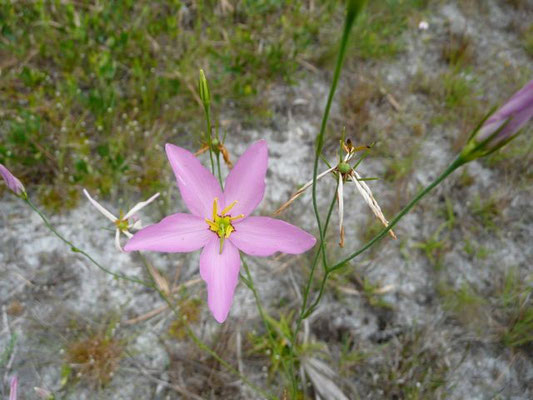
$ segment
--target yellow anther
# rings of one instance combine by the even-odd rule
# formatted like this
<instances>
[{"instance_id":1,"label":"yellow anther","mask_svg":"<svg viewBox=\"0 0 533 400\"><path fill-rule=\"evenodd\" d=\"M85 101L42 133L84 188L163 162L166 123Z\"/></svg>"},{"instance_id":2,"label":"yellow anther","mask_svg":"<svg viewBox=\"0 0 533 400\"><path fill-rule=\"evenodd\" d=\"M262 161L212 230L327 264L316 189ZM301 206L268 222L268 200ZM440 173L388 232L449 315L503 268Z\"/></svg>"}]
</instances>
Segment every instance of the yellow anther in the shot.
<instances>
[{"instance_id":1,"label":"yellow anther","mask_svg":"<svg viewBox=\"0 0 533 400\"><path fill-rule=\"evenodd\" d=\"M229 225L226 227L225 238L228 238L233 230L234 230L232 226L230 225Z\"/></svg>"},{"instance_id":2,"label":"yellow anther","mask_svg":"<svg viewBox=\"0 0 533 400\"><path fill-rule=\"evenodd\" d=\"M243 215L245 214L241 214L239 215L238 215L234 217L230 217L230 221L232 221L246 217Z\"/></svg>"},{"instance_id":3,"label":"yellow anther","mask_svg":"<svg viewBox=\"0 0 533 400\"><path fill-rule=\"evenodd\" d=\"M212 221L205 217L205 221L208 225L209 229L217 234L220 240L220 253L222 253L223 249L224 240L230 237L231 233L235 231L235 229L231 223L232 221L244 218L244 214L238 215L234 217L226 214L237 204L237 201L234 201L219 213L218 210L218 198L214 198L213 205L213 216Z\"/></svg>"},{"instance_id":4,"label":"yellow anther","mask_svg":"<svg viewBox=\"0 0 533 400\"><path fill-rule=\"evenodd\" d=\"M220 215L225 215L237 204L237 200L235 200L228 206L222 210Z\"/></svg>"},{"instance_id":5,"label":"yellow anther","mask_svg":"<svg viewBox=\"0 0 533 400\"><path fill-rule=\"evenodd\" d=\"M218 199L219 198L215 197L213 203L213 221L215 221L217 214L218 204Z\"/></svg>"},{"instance_id":6,"label":"yellow anther","mask_svg":"<svg viewBox=\"0 0 533 400\"><path fill-rule=\"evenodd\" d=\"M218 229L218 228L217 224L213 221L211 221L206 218L205 217L205 222L209 225L210 229L216 232Z\"/></svg>"}]
</instances>

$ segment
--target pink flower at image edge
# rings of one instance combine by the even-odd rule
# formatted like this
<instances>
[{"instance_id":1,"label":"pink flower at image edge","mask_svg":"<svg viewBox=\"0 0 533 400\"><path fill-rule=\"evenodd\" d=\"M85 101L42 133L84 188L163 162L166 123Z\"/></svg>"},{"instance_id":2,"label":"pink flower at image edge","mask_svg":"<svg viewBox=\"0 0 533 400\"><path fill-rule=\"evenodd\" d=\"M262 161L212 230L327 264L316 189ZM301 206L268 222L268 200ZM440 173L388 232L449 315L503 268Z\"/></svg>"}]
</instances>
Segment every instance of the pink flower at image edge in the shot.
<instances>
[{"instance_id":1,"label":"pink flower at image edge","mask_svg":"<svg viewBox=\"0 0 533 400\"><path fill-rule=\"evenodd\" d=\"M510 137L519 131L529 120L533 118L533 79L521 89L514 94L506 103L487 119L476 136L476 141L482 141L486 139L496 131L501 128L494 140L497 143Z\"/></svg>"},{"instance_id":2,"label":"pink flower at image edge","mask_svg":"<svg viewBox=\"0 0 533 400\"><path fill-rule=\"evenodd\" d=\"M293 225L277 219L260 216L250 216L262 200L265 189L265 178L268 161L268 150L266 141L262 140L251 145L241 157L226 179L223 192L213 174L203 166L195 156L187 150L171 144L166 144L166 153L177 180L178 187L185 203L191 214L179 213L168 216L158 223L147 227L136 233L125 246L126 251L144 250L164 252L189 252L203 248L200 258L200 275L207 285L209 308L218 322L224 322L229 312L238 280L241 262L239 251L255 256L269 256L277 252L292 254L300 254L312 248L316 241L313 236Z\"/></svg>"},{"instance_id":3,"label":"pink flower at image edge","mask_svg":"<svg viewBox=\"0 0 533 400\"><path fill-rule=\"evenodd\" d=\"M17 400L18 379L17 377L13 377L10 381L10 393L9 400Z\"/></svg>"},{"instance_id":4,"label":"pink flower at image edge","mask_svg":"<svg viewBox=\"0 0 533 400\"><path fill-rule=\"evenodd\" d=\"M0 174L6 183L9 189L15 193L16 195L20 195L24 193L25 193L25 189L21 182L7 169L4 165L0 164Z\"/></svg>"}]
</instances>

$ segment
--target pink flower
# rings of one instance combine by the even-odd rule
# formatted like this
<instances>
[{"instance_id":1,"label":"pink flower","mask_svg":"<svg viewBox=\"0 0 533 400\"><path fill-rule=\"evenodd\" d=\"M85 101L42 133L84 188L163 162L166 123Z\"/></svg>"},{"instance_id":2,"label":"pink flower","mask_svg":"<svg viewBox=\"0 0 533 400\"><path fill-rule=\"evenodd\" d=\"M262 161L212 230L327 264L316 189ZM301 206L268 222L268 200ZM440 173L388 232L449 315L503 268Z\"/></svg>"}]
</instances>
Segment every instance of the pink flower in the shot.
<instances>
[{"instance_id":1,"label":"pink flower","mask_svg":"<svg viewBox=\"0 0 533 400\"><path fill-rule=\"evenodd\" d=\"M478 133L475 138L479 142L487 139L501 128L493 140L491 144L498 144L502 141L510 139L533 118L533 79L516 93L499 109L491 116L485 122Z\"/></svg>"},{"instance_id":2,"label":"pink flower","mask_svg":"<svg viewBox=\"0 0 533 400\"><path fill-rule=\"evenodd\" d=\"M17 377L13 377L10 381L10 393L9 400L17 400L17 395L18 381Z\"/></svg>"},{"instance_id":3,"label":"pink flower","mask_svg":"<svg viewBox=\"0 0 533 400\"><path fill-rule=\"evenodd\" d=\"M6 183L9 189L12 190L15 194L19 196L26 193L23 185L4 165L0 164L0 174Z\"/></svg>"},{"instance_id":4,"label":"pink flower","mask_svg":"<svg viewBox=\"0 0 533 400\"><path fill-rule=\"evenodd\" d=\"M249 216L263 199L268 159L267 143L262 139L249 147L228 175L223 192L215 177L188 151L172 144L166 144L166 153L177 179L177 183L183 199L191 214L179 213L168 216L158 223L147 227L136 233L125 246L125 251L144 250L167 252L189 252L203 248L200 258L200 275L207 285L209 307L218 323L224 322L229 312L237 283L241 264L239 250L247 254L257 256L268 256L278 252L293 254L300 254L310 249L315 243L315 238L299 228L280 220L261 216Z\"/></svg>"}]
</instances>

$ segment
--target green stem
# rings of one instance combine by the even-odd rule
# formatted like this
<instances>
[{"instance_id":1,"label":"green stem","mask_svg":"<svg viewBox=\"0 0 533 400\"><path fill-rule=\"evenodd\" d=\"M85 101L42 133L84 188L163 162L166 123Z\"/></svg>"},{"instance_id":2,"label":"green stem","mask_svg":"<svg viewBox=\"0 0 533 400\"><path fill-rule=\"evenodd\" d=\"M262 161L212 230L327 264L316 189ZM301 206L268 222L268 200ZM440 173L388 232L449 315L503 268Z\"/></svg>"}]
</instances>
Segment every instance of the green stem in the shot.
<instances>
[{"instance_id":1,"label":"green stem","mask_svg":"<svg viewBox=\"0 0 533 400\"><path fill-rule=\"evenodd\" d=\"M303 314L303 319L307 318L313 313L323 297L327 281L333 272L343 267L348 262L370 248L384 237L399 221L403 216L409 212L411 208L455 170L466 162L463 158L459 156L450 165L439 177L429 185L418 193L391 221L388 226L381 230L378 234L362 247L344 259L333 266L326 269L326 273L322 281L318 296L308 309Z\"/></svg>"},{"instance_id":2,"label":"green stem","mask_svg":"<svg viewBox=\"0 0 533 400\"><path fill-rule=\"evenodd\" d=\"M224 189L223 186L223 184L221 172L220 158L220 154L218 151L216 155L217 170L219 183L222 190Z\"/></svg>"},{"instance_id":3,"label":"green stem","mask_svg":"<svg viewBox=\"0 0 533 400\"><path fill-rule=\"evenodd\" d=\"M250 272L247 263L241 255L242 264L246 274L246 278L245 282L246 284L252 292L261 318L264 326L267 330L269 341L272 349L275 350L275 339L268 318L267 314L263 308L261 300L253 282L253 278ZM281 358L282 364L285 370L288 371L288 375L291 377L292 386L296 387L298 385L294 381L294 374L291 368L292 364L290 362L288 367L285 360L282 356Z\"/></svg>"},{"instance_id":4,"label":"green stem","mask_svg":"<svg viewBox=\"0 0 533 400\"><path fill-rule=\"evenodd\" d=\"M307 305L308 298L314 275L318 261L318 258L321 252L321 245L315 255L311 268L310 274L305 287L304 290L302 302L301 311L299 316L294 334L296 336L299 331L305 310ZM338 185L338 179L337 182L337 186L332 197L332 200L329 207L327 217L324 226L324 233L327 233L327 231L330 219L336 200L336 196Z\"/></svg>"},{"instance_id":5,"label":"green stem","mask_svg":"<svg viewBox=\"0 0 533 400\"><path fill-rule=\"evenodd\" d=\"M349 6L346 17L338 55L332 83L330 89L325 109L323 116L319 133L316 140L316 150L314 162L313 173L312 195L313 207L320 235L320 244L323 257L324 261L326 257L324 246L324 233L321 226L321 222L317 202L316 187L318 171L318 163L322 152L325 133L333 98L337 87L347 47L350 32L352 28L357 12L352 12Z\"/></svg>"},{"instance_id":6,"label":"green stem","mask_svg":"<svg viewBox=\"0 0 533 400\"><path fill-rule=\"evenodd\" d=\"M368 243L333 266L328 269L332 272L343 267L342 266L368 249L380 240L399 222L402 217L410 211L413 206L417 203L433 189L438 185L455 170L467 162L463 157L458 156L448 167L445 171L430 184L419 192L390 222L387 227L383 229L372 239Z\"/></svg>"},{"instance_id":7,"label":"green stem","mask_svg":"<svg viewBox=\"0 0 533 400\"><path fill-rule=\"evenodd\" d=\"M209 105L205 105L204 108L205 115L206 119L207 128L206 137L208 145L209 151L210 160L211 168L213 175L215 174L214 164L212 152L213 152L212 146L211 129L211 124L210 109Z\"/></svg>"},{"instance_id":8,"label":"green stem","mask_svg":"<svg viewBox=\"0 0 533 400\"><path fill-rule=\"evenodd\" d=\"M33 203L27 196L22 199L38 214L43 221L46 227L58 238L70 247L73 252L82 254L84 256L89 260L97 267L104 272L118 279L123 279L135 283L140 284L146 287L154 287L148 283L141 280L118 273L112 271L103 266L99 263L91 256L88 253L76 246L59 233L52 225L48 219Z\"/></svg>"}]
</instances>

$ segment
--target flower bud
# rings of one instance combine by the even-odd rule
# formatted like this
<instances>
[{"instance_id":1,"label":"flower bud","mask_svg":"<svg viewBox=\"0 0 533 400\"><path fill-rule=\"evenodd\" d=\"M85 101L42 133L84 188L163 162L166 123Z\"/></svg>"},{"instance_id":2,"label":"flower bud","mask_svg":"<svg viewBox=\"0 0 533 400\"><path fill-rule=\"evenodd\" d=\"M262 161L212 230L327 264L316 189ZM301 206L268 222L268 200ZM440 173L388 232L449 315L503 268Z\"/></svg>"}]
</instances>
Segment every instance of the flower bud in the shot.
<instances>
[{"instance_id":1,"label":"flower bud","mask_svg":"<svg viewBox=\"0 0 533 400\"><path fill-rule=\"evenodd\" d=\"M483 124L480 128L474 131L465 147L462 151L461 155L464 160L469 161L489 154L497 150L518 135L520 131L533 117L533 79L516 93L499 109L490 116Z\"/></svg>"},{"instance_id":2,"label":"flower bud","mask_svg":"<svg viewBox=\"0 0 533 400\"><path fill-rule=\"evenodd\" d=\"M25 196L26 192L24 187L20 181L7 169L4 165L0 164L0 174L6 183L9 189L13 191L17 196Z\"/></svg>"},{"instance_id":3,"label":"flower bud","mask_svg":"<svg viewBox=\"0 0 533 400\"><path fill-rule=\"evenodd\" d=\"M491 142L496 143L510 138L518 132L533 116L533 80L517 92L498 110L491 116L487 120L483 125L475 137L476 141L481 142L487 139L496 132L499 131Z\"/></svg>"},{"instance_id":4,"label":"flower bud","mask_svg":"<svg viewBox=\"0 0 533 400\"><path fill-rule=\"evenodd\" d=\"M347 0L347 13L348 19L353 21L355 18L361 11L366 4L366 0Z\"/></svg>"},{"instance_id":5,"label":"flower bud","mask_svg":"<svg viewBox=\"0 0 533 400\"><path fill-rule=\"evenodd\" d=\"M204 107L208 107L210 104L210 93L204 71L201 68L199 72L200 75L198 83L200 97L204 106Z\"/></svg>"}]
</instances>

